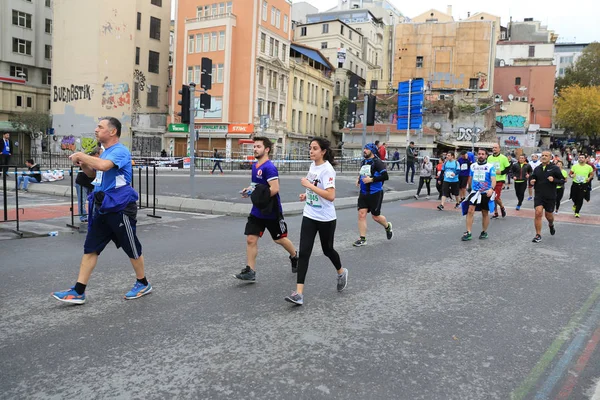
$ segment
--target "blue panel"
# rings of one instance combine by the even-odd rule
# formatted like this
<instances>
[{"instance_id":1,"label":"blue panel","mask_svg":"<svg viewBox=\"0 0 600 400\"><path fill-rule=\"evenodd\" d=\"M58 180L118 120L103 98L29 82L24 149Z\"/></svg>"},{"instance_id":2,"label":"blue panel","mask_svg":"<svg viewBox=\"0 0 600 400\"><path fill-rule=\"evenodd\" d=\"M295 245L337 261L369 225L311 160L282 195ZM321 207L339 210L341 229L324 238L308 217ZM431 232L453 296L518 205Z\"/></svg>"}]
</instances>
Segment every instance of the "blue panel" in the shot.
<instances>
[{"instance_id":1,"label":"blue panel","mask_svg":"<svg viewBox=\"0 0 600 400\"><path fill-rule=\"evenodd\" d=\"M422 105L414 105L414 107L411 103L411 107L410 109L411 115L421 115L423 114L423 110ZM408 113L408 106L403 106L405 107L399 107L398 110L397 115L406 117Z\"/></svg>"},{"instance_id":2,"label":"blue panel","mask_svg":"<svg viewBox=\"0 0 600 400\"><path fill-rule=\"evenodd\" d=\"M419 78L420 79L413 79L410 85L411 89L410 91L413 92L422 92L424 89L424 80ZM409 93L409 81L405 81L403 82L399 82L398 91L399 94L405 94Z\"/></svg>"},{"instance_id":3,"label":"blue panel","mask_svg":"<svg viewBox=\"0 0 600 400\"><path fill-rule=\"evenodd\" d=\"M422 105L424 101L424 95L425 94L421 93L419 94L415 94L410 96L410 101L411 105L416 104L414 105L418 104ZM409 96L407 95L399 95L398 98L398 106L408 106L409 100Z\"/></svg>"},{"instance_id":4,"label":"blue panel","mask_svg":"<svg viewBox=\"0 0 600 400\"><path fill-rule=\"evenodd\" d=\"M320 54L315 50L308 49L300 46L294 45L289 46L294 50L322 64L323 65L328 69L330 64L322 58Z\"/></svg>"},{"instance_id":5,"label":"blue panel","mask_svg":"<svg viewBox=\"0 0 600 400\"><path fill-rule=\"evenodd\" d=\"M422 129L422 117L419 117L415 118L411 117L410 124L410 129ZM397 121L397 129L400 130L406 130L407 128L408 123L408 119L404 118L399 118Z\"/></svg>"}]
</instances>

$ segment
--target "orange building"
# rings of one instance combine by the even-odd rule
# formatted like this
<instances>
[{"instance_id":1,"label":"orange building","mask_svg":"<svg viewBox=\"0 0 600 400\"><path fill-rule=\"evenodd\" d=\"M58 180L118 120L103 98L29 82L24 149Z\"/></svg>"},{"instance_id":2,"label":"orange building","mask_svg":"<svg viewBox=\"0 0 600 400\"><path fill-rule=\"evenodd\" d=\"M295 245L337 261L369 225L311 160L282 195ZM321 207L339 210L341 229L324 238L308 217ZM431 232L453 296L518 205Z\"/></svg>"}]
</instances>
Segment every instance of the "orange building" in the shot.
<instances>
[{"instance_id":1,"label":"orange building","mask_svg":"<svg viewBox=\"0 0 600 400\"><path fill-rule=\"evenodd\" d=\"M212 99L211 110L197 112L195 121L196 151L217 149L224 150L227 157L239 151L248 152L251 148L251 135L256 133L270 137L277 145L273 153L281 150L286 127L286 104L289 75L289 56L291 37L291 2L286 0L238 0L226 1L204 0L179 0L176 10L174 81L172 121L179 122L176 114L180 111L178 91L182 84L194 82L199 86L201 70L201 57L209 57L213 62L211 95ZM187 143L187 133L170 132L176 155L184 155Z\"/></svg>"}]
</instances>

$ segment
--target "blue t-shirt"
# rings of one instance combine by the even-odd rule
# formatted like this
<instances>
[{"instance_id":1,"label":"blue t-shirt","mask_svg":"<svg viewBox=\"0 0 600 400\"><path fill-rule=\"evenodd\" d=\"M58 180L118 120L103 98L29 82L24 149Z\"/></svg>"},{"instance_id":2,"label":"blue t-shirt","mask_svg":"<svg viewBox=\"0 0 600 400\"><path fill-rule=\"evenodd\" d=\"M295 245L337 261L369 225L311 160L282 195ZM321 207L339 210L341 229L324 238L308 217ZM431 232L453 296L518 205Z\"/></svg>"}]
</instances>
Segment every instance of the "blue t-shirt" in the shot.
<instances>
[{"instance_id":1,"label":"blue t-shirt","mask_svg":"<svg viewBox=\"0 0 600 400\"><path fill-rule=\"evenodd\" d=\"M474 153L472 151L468 151L467 154L468 159L471 163L475 163L476 162L476 158Z\"/></svg>"},{"instance_id":2,"label":"blue t-shirt","mask_svg":"<svg viewBox=\"0 0 600 400\"><path fill-rule=\"evenodd\" d=\"M361 180L365 176L373 178L383 175L381 174L386 171L386 167L384 163L377 157L372 158L363 160L359 173L360 190L362 194L371 194L379 192L383 190L383 181L374 182L366 184Z\"/></svg>"},{"instance_id":3,"label":"blue t-shirt","mask_svg":"<svg viewBox=\"0 0 600 400\"><path fill-rule=\"evenodd\" d=\"M269 185L268 182L273 180L278 179L278 171L274 164L269 160L260 165L256 162L252 164L252 176L251 181L253 187L259 184ZM282 213L282 208L279 193L275 196L278 204L278 210L274 210L271 214L267 215L262 214L258 208L253 205L250 214L258 218L267 219L277 219L280 213Z\"/></svg>"},{"instance_id":4,"label":"blue t-shirt","mask_svg":"<svg viewBox=\"0 0 600 400\"><path fill-rule=\"evenodd\" d=\"M458 159L458 162L460 166L460 171L459 176L462 177L468 177L470 174L470 167L471 163L469 159L465 159L462 157Z\"/></svg>"},{"instance_id":5,"label":"blue t-shirt","mask_svg":"<svg viewBox=\"0 0 600 400\"><path fill-rule=\"evenodd\" d=\"M455 160L453 161L446 161L442 168L443 182L458 182L459 180L460 164Z\"/></svg>"},{"instance_id":6,"label":"blue t-shirt","mask_svg":"<svg viewBox=\"0 0 600 400\"><path fill-rule=\"evenodd\" d=\"M125 146L120 143L118 143L104 150L100 157L100 158L112 161L115 166L107 171L96 171L96 177L93 182L95 192L101 191L105 192L111 189L114 189L129 185L131 184L132 174L131 153Z\"/></svg>"},{"instance_id":7,"label":"blue t-shirt","mask_svg":"<svg viewBox=\"0 0 600 400\"><path fill-rule=\"evenodd\" d=\"M481 165L477 163L472 163L470 170L470 175L472 178L472 182L471 184L474 191L484 192L490 189L495 189L492 186L492 178L496 178L496 171L493 163L486 162L485 164Z\"/></svg>"},{"instance_id":8,"label":"blue t-shirt","mask_svg":"<svg viewBox=\"0 0 600 400\"><path fill-rule=\"evenodd\" d=\"M10 154L10 143L9 141L2 138L2 153L0 153L6 155Z\"/></svg>"}]
</instances>

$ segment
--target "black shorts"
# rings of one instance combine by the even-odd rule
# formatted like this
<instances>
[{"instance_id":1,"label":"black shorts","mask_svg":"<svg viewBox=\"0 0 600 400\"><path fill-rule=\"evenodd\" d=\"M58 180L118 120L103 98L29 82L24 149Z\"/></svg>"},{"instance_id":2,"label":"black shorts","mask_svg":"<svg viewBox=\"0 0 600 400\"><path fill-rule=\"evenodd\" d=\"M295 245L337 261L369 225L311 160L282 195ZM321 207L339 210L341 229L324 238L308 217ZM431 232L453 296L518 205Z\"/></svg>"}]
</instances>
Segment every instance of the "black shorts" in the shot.
<instances>
[{"instance_id":1,"label":"black shorts","mask_svg":"<svg viewBox=\"0 0 600 400\"><path fill-rule=\"evenodd\" d=\"M360 193L358 198L358 202L357 206L359 210L362 209L367 209L367 212L369 212L374 216L379 216L381 212L381 208L383 197L383 191L381 191L371 194L366 194Z\"/></svg>"},{"instance_id":2,"label":"black shorts","mask_svg":"<svg viewBox=\"0 0 600 400\"><path fill-rule=\"evenodd\" d=\"M100 254L109 242L113 241L117 248L122 247L126 254L132 259L138 259L142 254L142 247L136 235L136 215L137 207L136 203L131 203L125 211L114 213L101 214L94 212L88 222L88 230L84 246L84 253L87 254L95 253Z\"/></svg>"},{"instance_id":3,"label":"black shorts","mask_svg":"<svg viewBox=\"0 0 600 400\"><path fill-rule=\"evenodd\" d=\"M468 205L471 206L475 206L475 210L478 211L489 211L489 203L490 199L485 193L481 193L481 197L479 203L475 204L473 204L472 199L478 193L474 192L470 192L472 193L468 194L465 201L467 201L472 204Z\"/></svg>"},{"instance_id":4,"label":"black shorts","mask_svg":"<svg viewBox=\"0 0 600 400\"><path fill-rule=\"evenodd\" d=\"M457 196L459 195L459 182L450 182L444 181L442 185L442 192L444 196L449 197L450 197L450 194Z\"/></svg>"},{"instance_id":5,"label":"black shorts","mask_svg":"<svg viewBox=\"0 0 600 400\"><path fill-rule=\"evenodd\" d=\"M245 228L244 235L253 235L262 237L266 227L269 232L273 240L278 240L287 237L288 232L286 224L282 216L277 219L267 219L259 218L253 215L249 215Z\"/></svg>"},{"instance_id":6,"label":"black shorts","mask_svg":"<svg viewBox=\"0 0 600 400\"><path fill-rule=\"evenodd\" d=\"M539 206L543 206L544 210L549 213L551 213L555 211L556 203L556 198L550 198L538 196L534 196L534 208L536 208Z\"/></svg>"},{"instance_id":7,"label":"black shorts","mask_svg":"<svg viewBox=\"0 0 600 400\"><path fill-rule=\"evenodd\" d=\"M459 176L459 189L466 189L469 177L467 176Z\"/></svg>"}]
</instances>

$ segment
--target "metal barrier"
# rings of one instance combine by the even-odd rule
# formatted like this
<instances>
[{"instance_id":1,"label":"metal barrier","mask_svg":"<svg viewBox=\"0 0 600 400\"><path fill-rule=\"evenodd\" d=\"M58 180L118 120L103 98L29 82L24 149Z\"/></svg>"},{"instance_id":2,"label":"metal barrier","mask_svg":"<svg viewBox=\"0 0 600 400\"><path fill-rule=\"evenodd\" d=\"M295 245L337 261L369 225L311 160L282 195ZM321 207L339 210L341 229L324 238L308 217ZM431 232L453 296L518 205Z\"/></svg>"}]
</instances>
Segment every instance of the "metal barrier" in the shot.
<instances>
[{"instance_id":1,"label":"metal barrier","mask_svg":"<svg viewBox=\"0 0 600 400\"><path fill-rule=\"evenodd\" d=\"M24 214L24 209L19 208L18 185L18 177L17 166L4 166L2 171L0 171L2 175L3 189L3 221L0 221L0 223L12 222L16 222L16 230L10 230L17 234L21 237L23 237L23 232L20 231L20 227L19 212L21 210ZM8 202L7 183L9 174L14 174L15 180L15 219L8 219ZM8 170L14 168L14 172L8 172Z\"/></svg>"},{"instance_id":2,"label":"metal barrier","mask_svg":"<svg viewBox=\"0 0 600 400\"><path fill-rule=\"evenodd\" d=\"M147 216L154 218L163 218L160 216L156 215L156 165L151 166L142 166L138 167L134 166L133 169L138 169L138 209L144 208L143 203L142 175L142 170L145 169L146 193L146 204L145 208L150 208L149 193L150 189L149 176L149 171L152 167L152 195L153 199L152 204L152 214L147 214ZM135 175L132 170L132 180L131 185L135 190L135 186L134 177Z\"/></svg>"}]
</instances>

